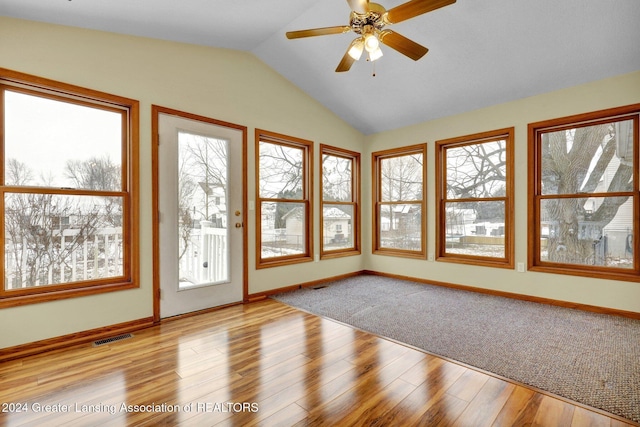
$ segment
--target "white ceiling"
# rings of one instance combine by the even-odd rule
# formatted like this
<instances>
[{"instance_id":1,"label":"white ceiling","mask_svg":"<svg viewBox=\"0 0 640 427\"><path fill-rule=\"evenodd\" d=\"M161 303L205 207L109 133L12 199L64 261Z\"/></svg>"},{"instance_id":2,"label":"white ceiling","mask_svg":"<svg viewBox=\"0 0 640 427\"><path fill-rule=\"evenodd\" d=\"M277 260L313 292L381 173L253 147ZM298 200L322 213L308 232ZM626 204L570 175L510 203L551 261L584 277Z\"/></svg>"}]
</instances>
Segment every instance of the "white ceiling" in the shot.
<instances>
[{"instance_id":1,"label":"white ceiling","mask_svg":"<svg viewBox=\"0 0 640 427\"><path fill-rule=\"evenodd\" d=\"M0 0L0 15L210 46L249 51L364 134L371 134L629 72L640 70L640 0L459 0L454 4L394 25L393 30L429 48L429 54L416 62L383 45L384 56L375 63L375 78L372 64L361 59L346 73L333 72L354 37L353 33L289 40L284 36L286 31L348 24L350 9L345 0ZM378 0L388 10L405 0Z\"/></svg>"}]
</instances>

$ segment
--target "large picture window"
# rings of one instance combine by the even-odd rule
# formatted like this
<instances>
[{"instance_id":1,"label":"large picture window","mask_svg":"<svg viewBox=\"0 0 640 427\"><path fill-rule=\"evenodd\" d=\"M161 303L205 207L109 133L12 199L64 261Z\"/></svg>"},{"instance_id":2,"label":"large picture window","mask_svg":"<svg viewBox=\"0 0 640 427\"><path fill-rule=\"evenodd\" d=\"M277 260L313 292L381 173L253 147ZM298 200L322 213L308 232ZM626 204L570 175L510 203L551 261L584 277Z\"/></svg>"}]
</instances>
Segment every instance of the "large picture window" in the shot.
<instances>
[{"instance_id":1,"label":"large picture window","mask_svg":"<svg viewBox=\"0 0 640 427\"><path fill-rule=\"evenodd\" d=\"M437 153L436 173L438 180L436 190L438 203L437 214L437 250L438 260L509 268L513 268L513 240L512 236L513 222L513 128L499 130L439 141L436 143Z\"/></svg>"},{"instance_id":2,"label":"large picture window","mask_svg":"<svg viewBox=\"0 0 640 427\"><path fill-rule=\"evenodd\" d=\"M261 130L256 130L257 210L257 268L309 261L313 261L312 212L312 199L311 188L313 142Z\"/></svg>"},{"instance_id":3,"label":"large picture window","mask_svg":"<svg viewBox=\"0 0 640 427\"><path fill-rule=\"evenodd\" d=\"M529 208L531 229L529 241L529 262L531 270L623 280L640 280L640 265L638 255L639 192L638 173L638 133L640 104L531 124L529 128L530 166L529 179L530 203Z\"/></svg>"},{"instance_id":4,"label":"large picture window","mask_svg":"<svg viewBox=\"0 0 640 427\"><path fill-rule=\"evenodd\" d=\"M0 307L137 286L137 137L138 102L127 99L0 69L0 110L2 155L0 181L0 233L5 241L2 247L3 285L0 289Z\"/></svg>"},{"instance_id":5,"label":"large picture window","mask_svg":"<svg viewBox=\"0 0 640 427\"><path fill-rule=\"evenodd\" d=\"M426 155L426 144L412 146L376 152L372 153L373 169L374 253L388 255L422 258L426 257L425 230L425 218L426 208L424 192L424 188L426 173L425 163Z\"/></svg>"},{"instance_id":6,"label":"large picture window","mask_svg":"<svg viewBox=\"0 0 640 427\"><path fill-rule=\"evenodd\" d=\"M321 199L321 257L325 258L360 254L360 190L359 186L360 176L360 154L358 153L326 145L321 145L321 163L320 167L322 174Z\"/></svg>"}]
</instances>

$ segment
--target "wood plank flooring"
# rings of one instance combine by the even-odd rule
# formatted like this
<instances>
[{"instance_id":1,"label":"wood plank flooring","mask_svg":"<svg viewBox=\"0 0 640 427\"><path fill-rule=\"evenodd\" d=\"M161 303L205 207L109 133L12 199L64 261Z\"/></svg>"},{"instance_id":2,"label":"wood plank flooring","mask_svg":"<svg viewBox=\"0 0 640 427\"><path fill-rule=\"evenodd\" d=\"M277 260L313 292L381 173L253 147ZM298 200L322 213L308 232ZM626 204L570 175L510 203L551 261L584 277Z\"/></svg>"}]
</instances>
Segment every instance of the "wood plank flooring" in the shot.
<instances>
[{"instance_id":1,"label":"wood plank flooring","mask_svg":"<svg viewBox=\"0 0 640 427\"><path fill-rule=\"evenodd\" d=\"M634 425L427 354L332 321L308 314L271 300L267 300L172 321L135 333L133 338L96 347L87 344L7 362L0 364L0 426L130 426L134 425L225 426L413 426L600 426L621 427Z\"/></svg>"}]
</instances>

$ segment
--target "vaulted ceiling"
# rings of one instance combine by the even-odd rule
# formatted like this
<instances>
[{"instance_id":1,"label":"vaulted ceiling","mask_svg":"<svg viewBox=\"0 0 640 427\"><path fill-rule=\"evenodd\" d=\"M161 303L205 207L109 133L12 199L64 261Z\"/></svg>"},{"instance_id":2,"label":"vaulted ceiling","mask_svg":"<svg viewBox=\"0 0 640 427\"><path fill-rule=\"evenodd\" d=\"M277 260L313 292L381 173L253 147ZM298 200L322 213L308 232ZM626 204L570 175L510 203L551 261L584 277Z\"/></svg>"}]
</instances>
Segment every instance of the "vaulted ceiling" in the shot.
<instances>
[{"instance_id":1,"label":"vaulted ceiling","mask_svg":"<svg viewBox=\"0 0 640 427\"><path fill-rule=\"evenodd\" d=\"M630 72L640 70L640 0L459 0L454 4L394 25L393 30L429 48L429 53L416 62L383 45L384 57L373 63L360 59L347 73L335 73L335 69L355 35L350 33L290 40L284 36L287 31L349 24L350 9L346 0L134 0L0 0L0 15L209 46L249 51L314 98L365 134L371 134ZM387 10L405 2L401 0L378 0Z\"/></svg>"}]
</instances>

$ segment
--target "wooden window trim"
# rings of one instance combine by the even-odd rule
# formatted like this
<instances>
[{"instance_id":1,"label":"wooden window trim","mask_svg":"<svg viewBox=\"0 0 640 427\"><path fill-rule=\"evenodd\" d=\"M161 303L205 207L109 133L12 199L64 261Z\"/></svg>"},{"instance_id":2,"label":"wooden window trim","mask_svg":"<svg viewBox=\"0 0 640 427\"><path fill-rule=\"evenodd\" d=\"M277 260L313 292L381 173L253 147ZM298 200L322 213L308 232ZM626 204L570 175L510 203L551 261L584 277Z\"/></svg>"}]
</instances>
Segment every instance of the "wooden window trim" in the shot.
<instances>
[{"instance_id":1,"label":"wooden window trim","mask_svg":"<svg viewBox=\"0 0 640 427\"><path fill-rule=\"evenodd\" d=\"M323 159L326 154L351 160L352 164L352 175L351 190L352 198L351 202L342 202L328 201L327 204L336 205L348 205L353 207L353 220L352 229L354 246L351 248L332 250L324 250L324 213L323 181L321 176L320 193L320 228L319 235L321 236L320 241L320 259L328 259L361 254L361 217L360 213L361 199L360 183L361 181L361 157L360 153L324 144L320 144L320 164L319 168L321 175L323 172Z\"/></svg>"},{"instance_id":2,"label":"wooden window trim","mask_svg":"<svg viewBox=\"0 0 640 427\"><path fill-rule=\"evenodd\" d=\"M531 123L528 126L528 154L529 158L528 175L528 222L533 225L528 229L528 270L532 271L621 281L640 282L640 243L638 238L640 219L640 177L638 172L640 161L640 137L639 133L640 113L640 103L624 106ZM591 193L589 197L613 197L620 195L634 197L633 223L636 228L633 233L633 255L634 268L626 270L603 266L578 265L545 261L540 260L540 229L538 225L541 219L540 206L540 201L547 199L572 198L579 197L575 194L554 194L544 195L541 191L541 137L542 133L611 122L625 117L634 120L634 153L633 162L634 178L632 191L623 193L615 192Z\"/></svg>"},{"instance_id":3,"label":"wooden window trim","mask_svg":"<svg viewBox=\"0 0 640 427\"><path fill-rule=\"evenodd\" d=\"M398 257L418 259L426 259L426 232L427 210L426 201L427 197L426 192L426 181L427 143L419 144L374 152L371 155L372 167L372 200L373 246L372 250L373 254ZM421 205L421 239L420 250L415 251L381 247L380 238L380 226L379 209L382 204L405 204L409 202ZM381 160L395 157L399 157L413 154L422 154L423 158L422 189L422 200L410 200L402 202L382 202L381 170L380 165Z\"/></svg>"},{"instance_id":4,"label":"wooden window trim","mask_svg":"<svg viewBox=\"0 0 640 427\"><path fill-rule=\"evenodd\" d=\"M436 198L437 202L436 213L436 260L440 261L510 269L514 269L514 201L514 127L500 129L436 141ZM491 142L497 140L505 140L506 148L506 178L505 182L506 196L502 197L488 198L446 199L446 176L445 153L447 148ZM446 253L445 237L446 231L445 222L446 218L445 211L446 203L453 201L505 201L505 258L500 258Z\"/></svg>"},{"instance_id":5,"label":"wooden window trim","mask_svg":"<svg viewBox=\"0 0 640 427\"><path fill-rule=\"evenodd\" d=\"M313 261L313 187L312 183L313 171L313 142L311 141L261 129L255 129L255 158L256 220L256 269L275 267ZM263 202L280 202L300 203L305 205L305 231L306 235L304 253L292 255L268 258L262 258L262 239L261 208ZM260 141L282 145L303 150L303 176L304 182L302 186L303 199L290 199L262 198L260 194Z\"/></svg>"},{"instance_id":6,"label":"wooden window trim","mask_svg":"<svg viewBox=\"0 0 640 427\"><path fill-rule=\"evenodd\" d=\"M122 162L121 191L110 191L77 189L69 190L52 187L36 187L4 186L4 172L0 173L0 212L4 213L4 198L6 193L102 196L122 197L123 203L122 231L123 259L123 272L121 276L62 284L9 290L5 290L4 285L0 286L0 308L11 307L104 293L139 287L139 170L139 101L11 70L0 68L0 104L4 104L4 89L35 96L122 114ZM0 152L0 164L4 169L4 118L0 122L0 132L2 148ZM0 235L4 236L4 216L0 220ZM4 244L0 249L0 255L4 260ZM1 272L4 284L4 265Z\"/></svg>"}]
</instances>

